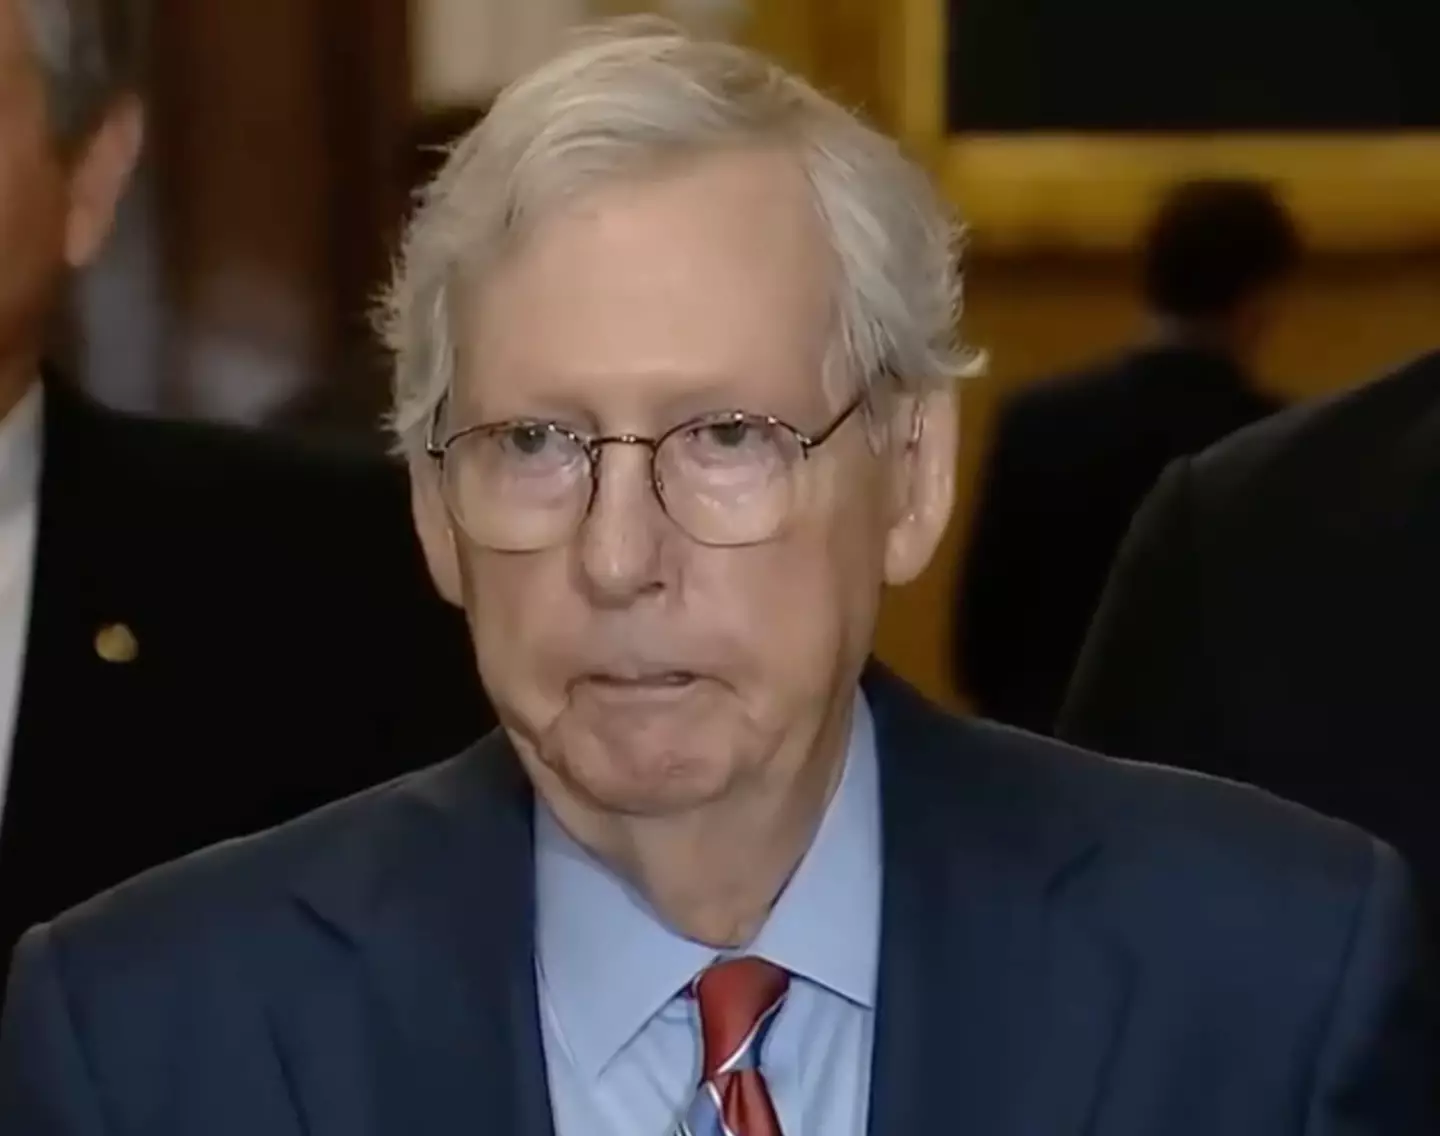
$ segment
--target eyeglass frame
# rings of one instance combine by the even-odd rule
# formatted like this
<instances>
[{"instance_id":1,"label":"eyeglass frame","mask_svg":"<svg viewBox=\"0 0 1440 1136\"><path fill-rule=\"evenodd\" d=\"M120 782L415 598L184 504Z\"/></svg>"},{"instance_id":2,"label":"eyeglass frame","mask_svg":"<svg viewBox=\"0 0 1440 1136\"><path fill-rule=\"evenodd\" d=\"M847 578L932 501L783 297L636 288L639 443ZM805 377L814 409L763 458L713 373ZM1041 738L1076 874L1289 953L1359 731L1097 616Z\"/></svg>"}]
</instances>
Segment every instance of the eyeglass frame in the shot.
<instances>
[{"instance_id":1,"label":"eyeglass frame","mask_svg":"<svg viewBox=\"0 0 1440 1136\"><path fill-rule=\"evenodd\" d=\"M505 429L526 426L538 427L558 433L576 445L585 456L591 487L584 507L573 522L577 529L591 513L599 488L600 458L606 445L637 445L647 448L650 487L667 518L689 537L702 544L712 544L693 536L687 527L674 517L667 502L657 463L660 450L667 440L685 430L701 426L753 422L787 432L796 442L801 460L808 461L812 452L827 443L870 398L864 389L853 397L824 428L814 433L806 433L778 416L740 410L723 410L686 419L653 436L631 433L590 435L553 420L516 418L474 424L455 431L442 442L437 440L438 426L449 396L441 398L430 417L424 443L425 453L435 462L443 477L445 459L451 447L465 438L480 433L498 433ZM766 542L771 536L755 541L712 545L716 547L738 547ZM454 509L447 499L446 508Z\"/></svg>"}]
</instances>

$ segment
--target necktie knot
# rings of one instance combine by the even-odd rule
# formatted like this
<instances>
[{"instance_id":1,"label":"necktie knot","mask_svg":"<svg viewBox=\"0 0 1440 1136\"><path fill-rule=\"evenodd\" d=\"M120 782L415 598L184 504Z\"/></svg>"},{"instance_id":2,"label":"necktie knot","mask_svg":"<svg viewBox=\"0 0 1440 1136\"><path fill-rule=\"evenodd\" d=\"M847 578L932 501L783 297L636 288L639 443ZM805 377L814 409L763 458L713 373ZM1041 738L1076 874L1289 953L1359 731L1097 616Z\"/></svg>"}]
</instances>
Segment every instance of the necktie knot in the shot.
<instances>
[{"instance_id":1,"label":"necktie knot","mask_svg":"<svg viewBox=\"0 0 1440 1136\"><path fill-rule=\"evenodd\" d=\"M789 974L780 967L756 957L740 957L717 962L700 974L694 983L694 995L698 1004L703 1042L703 1078L708 1081L740 1069L755 1067L766 1030L782 1003L789 983Z\"/></svg>"}]
</instances>

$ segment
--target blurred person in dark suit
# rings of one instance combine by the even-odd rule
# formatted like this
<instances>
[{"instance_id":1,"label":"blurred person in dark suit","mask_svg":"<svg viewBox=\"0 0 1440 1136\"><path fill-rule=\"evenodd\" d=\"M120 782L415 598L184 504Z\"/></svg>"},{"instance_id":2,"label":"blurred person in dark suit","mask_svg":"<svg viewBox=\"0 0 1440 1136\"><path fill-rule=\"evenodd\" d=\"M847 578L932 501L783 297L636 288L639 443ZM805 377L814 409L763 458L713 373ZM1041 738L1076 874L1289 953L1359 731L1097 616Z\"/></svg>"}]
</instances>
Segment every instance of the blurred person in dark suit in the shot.
<instances>
[{"instance_id":1,"label":"blurred person in dark suit","mask_svg":"<svg viewBox=\"0 0 1440 1136\"><path fill-rule=\"evenodd\" d=\"M1064 736L1108 753L1186 767L1256 784L1328 814L1363 825L1405 851L1415 867L1432 915L1440 915L1440 474L1440 354L1434 352L1367 386L1258 424L1197 457L1179 460L1161 479L1126 539L1077 670L1059 729Z\"/></svg>"},{"instance_id":2,"label":"blurred person in dark suit","mask_svg":"<svg viewBox=\"0 0 1440 1136\"><path fill-rule=\"evenodd\" d=\"M140 27L138 5L128 0L0 0L0 958L25 927L138 870L203 845L264 827L453 751L489 726L491 714L476 689L462 618L433 593L409 524L404 473L378 457L294 450L264 436L226 428L124 418L89 402L44 364L42 344L67 282L100 248L142 142L142 110L132 82Z\"/></svg>"},{"instance_id":3,"label":"blurred person in dark suit","mask_svg":"<svg viewBox=\"0 0 1440 1136\"><path fill-rule=\"evenodd\" d=\"M870 658L882 591L925 570L951 516L958 437L955 381L974 361L957 336L958 275L950 210L896 146L764 58L658 25L625 23L576 43L502 92L487 120L455 149L409 229L387 328L397 354L394 423L412 463L416 526L440 587L470 612L475 656L504 726L453 759L278 828L156 869L29 932L17 948L0 1040L0 1116L6 1136L714 1136L929 1136L1434 1136L1440 1129L1440 1020L1403 863L1380 841L1244 786L1098 757L1031 734L948 716Z\"/></svg>"},{"instance_id":4,"label":"blurred person in dark suit","mask_svg":"<svg viewBox=\"0 0 1440 1136\"><path fill-rule=\"evenodd\" d=\"M1047 734L1051 729L1110 564L1138 505L1170 460L1198 450L1277 408L1276 402L1255 387L1253 364L1274 320L1278 299L1300 256L1300 241L1288 212L1265 185L1243 180L1199 180L1175 186L1158 208L1143 245L1143 292L1151 327L1146 343L1088 370L1031 386L1012 397L1000 410L953 608L954 673L985 716Z\"/></svg>"}]
</instances>

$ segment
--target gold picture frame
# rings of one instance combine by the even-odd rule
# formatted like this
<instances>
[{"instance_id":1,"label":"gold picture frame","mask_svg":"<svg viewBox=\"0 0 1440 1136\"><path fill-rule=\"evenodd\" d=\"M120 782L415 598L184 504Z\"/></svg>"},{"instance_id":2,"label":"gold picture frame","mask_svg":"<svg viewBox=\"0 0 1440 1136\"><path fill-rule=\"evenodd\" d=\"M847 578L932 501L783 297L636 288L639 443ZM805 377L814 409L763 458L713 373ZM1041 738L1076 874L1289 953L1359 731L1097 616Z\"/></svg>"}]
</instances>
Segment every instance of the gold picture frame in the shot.
<instances>
[{"instance_id":1,"label":"gold picture frame","mask_svg":"<svg viewBox=\"0 0 1440 1136\"><path fill-rule=\"evenodd\" d=\"M899 136L927 164L970 223L973 243L979 248L1019 252L1041 250L1108 252L1132 247L1161 190L1177 178L1200 175L1252 176L1272 182L1283 195L1314 249L1333 252L1387 252L1440 250L1440 132L1380 134L1055 135L948 135L945 128L946 0L890 0L882 73L886 117Z\"/></svg>"}]
</instances>

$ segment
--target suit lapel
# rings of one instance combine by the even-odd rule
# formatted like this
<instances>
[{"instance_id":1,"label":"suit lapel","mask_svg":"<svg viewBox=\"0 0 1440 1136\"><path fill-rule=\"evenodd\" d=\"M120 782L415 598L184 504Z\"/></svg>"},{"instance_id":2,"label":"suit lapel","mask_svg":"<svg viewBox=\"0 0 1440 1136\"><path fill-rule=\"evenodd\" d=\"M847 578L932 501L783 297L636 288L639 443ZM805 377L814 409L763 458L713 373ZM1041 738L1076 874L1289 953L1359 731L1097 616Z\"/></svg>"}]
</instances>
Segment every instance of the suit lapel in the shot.
<instances>
[{"instance_id":1,"label":"suit lapel","mask_svg":"<svg viewBox=\"0 0 1440 1136\"><path fill-rule=\"evenodd\" d=\"M0 828L0 939L34 919L53 915L54 877L65 873L65 845L76 833L56 827L55 817L72 814L81 786L102 798L106 791L94 779L95 740L114 730L140 668L102 660L94 648L99 627L127 619L123 556L124 543L112 530L121 511L113 506L123 491L114 490L115 476L96 476L93 471L109 469L104 432L94 427L93 412L57 382L46 380L38 519L27 627L3 824ZM66 903L81 899L59 887Z\"/></svg>"},{"instance_id":2,"label":"suit lapel","mask_svg":"<svg viewBox=\"0 0 1440 1136\"><path fill-rule=\"evenodd\" d=\"M984 1132L989 1136L1079 1136L1086 1126L1126 1009L1130 978L1127 960L1066 906L1062 885L1098 853L1096 842L1062 801L1048 802L1023 763L1023 743L1011 759L993 757L983 729L946 718L892 678L876 672L866 678L880 749L885 876L870 1131L878 1136L914 1136L939 1130Z\"/></svg>"},{"instance_id":3,"label":"suit lapel","mask_svg":"<svg viewBox=\"0 0 1440 1136\"><path fill-rule=\"evenodd\" d=\"M124 521L126 470L118 469L96 412L56 381L46 381L38 518L27 647L17 723L16 749L49 751L50 731L76 722L76 715L57 712L57 705L90 706L87 696L104 689L106 680L124 672L122 667L104 660L95 652L95 633L108 624L123 623L130 617Z\"/></svg>"},{"instance_id":4,"label":"suit lapel","mask_svg":"<svg viewBox=\"0 0 1440 1136\"><path fill-rule=\"evenodd\" d=\"M297 895L307 912L344 940L351 953L343 966L328 967L300 998L277 1013L277 1035L310 1136L466 1136L491 1131L522 1136L552 1136L533 958L534 896L530 793L508 742L498 730L471 752L401 791L411 798L386 832L361 834L362 843L329 851L303 879ZM363 1107L357 1106L356 1084L369 1086Z\"/></svg>"}]
</instances>

